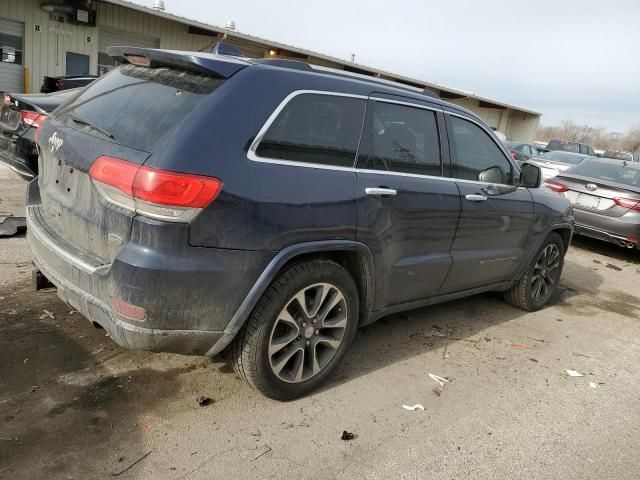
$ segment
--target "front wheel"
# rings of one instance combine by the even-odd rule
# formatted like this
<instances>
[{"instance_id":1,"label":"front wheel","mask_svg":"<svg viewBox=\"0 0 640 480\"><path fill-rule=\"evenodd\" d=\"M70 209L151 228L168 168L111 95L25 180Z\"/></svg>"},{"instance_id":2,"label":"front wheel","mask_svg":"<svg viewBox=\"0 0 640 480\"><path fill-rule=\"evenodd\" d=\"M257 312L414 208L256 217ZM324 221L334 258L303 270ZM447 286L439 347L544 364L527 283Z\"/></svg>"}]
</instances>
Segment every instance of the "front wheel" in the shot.
<instances>
[{"instance_id":1,"label":"front wheel","mask_svg":"<svg viewBox=\"0 0 640 480\"><path fill-rule=\"evenodd\" d=\"M557 233L551 233L533 258L527 269L519 281L509 290L504 295L505 300L512 305L527 311L535 311L540 309L549 301L559 282L564 262L565 250L563 241Z\"/></svg>"},{"instance_id":2,"label":"front wheel","mask_svg":"<svg viewBox=\"0 0 640 480\"><path fill-rule=\"evenodd\" d=\"M358 290L351 276L343 267L329 260L319 259L294 265L282 273L269 287L254 310L246 325L235 340L231 353L233 365L237 374L266 396L280 400L293 399L307 394L322 383L341 359L355 335L358 321Z\"/></svg>"}]
</instances>

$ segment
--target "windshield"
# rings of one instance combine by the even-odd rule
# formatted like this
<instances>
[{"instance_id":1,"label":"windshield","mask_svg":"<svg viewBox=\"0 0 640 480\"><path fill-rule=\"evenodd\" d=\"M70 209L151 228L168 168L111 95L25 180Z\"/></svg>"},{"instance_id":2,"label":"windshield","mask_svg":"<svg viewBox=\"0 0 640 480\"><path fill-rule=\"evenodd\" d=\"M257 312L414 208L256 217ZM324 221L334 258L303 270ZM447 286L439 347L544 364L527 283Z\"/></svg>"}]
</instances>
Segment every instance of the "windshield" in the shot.
<instances>
[{"instance_id":1,"label":"windshield","mask_svg":"<svg viewBox=\"0 0 640 480\"><path fill-rule=\"evenodd\" d=\"M640 187L640 169L636 167L632 167L625 163L621 162L619 164L613 163L608 163L597 161L585 161L578 165L570 168L567 172L573 175L583 176L634 187Z\"/></svg>"},{"instance_id":2,"label":"windshield","mask_svg":"<svg viewBox=\"0 0 640 480\"><path fill-rule=\"evenodd\" d=\"M504 145L509 149L514 150L520 150L523 146L523 144L518 142L510 141L503 141Z\"/></svg>"},{"instance_id":3,"label":"windshield","mask_svg":"<svg viewBox=\"0 0 640 480\"><path fill-rule=\"evenodd\" d=\"M223 80L170 68L148 68L126 65L112 71L92 84L78 96L55 112L55 117L69 126L100 138L152 153L159 143L169 138L197 107L202 104L203 100L221 84Z\"/></svg>"},{"instance_id":4,"label":"windshield","mask_svg":"<svg viewBox=\"0 0 640 480\"><path fill-rule=\"evenodd\" d=\"M587 157L583 155L568 152L558 151L553 151L542 154L539 158L550 161L568 164L572 165L576 165L583 161Z\"/></svg>"},{"instance_id":5,"label":"windshield","mask_svg":"<svg viewBox=\"0 0 640 480\"><path fill-rule=\"evenodd\" d=\"M579 153L579 144L572 142L566 142L555 140L553 140L548 143L547 148L549 150L557 150L561 151Z\"/></svg>"}]
</instances>

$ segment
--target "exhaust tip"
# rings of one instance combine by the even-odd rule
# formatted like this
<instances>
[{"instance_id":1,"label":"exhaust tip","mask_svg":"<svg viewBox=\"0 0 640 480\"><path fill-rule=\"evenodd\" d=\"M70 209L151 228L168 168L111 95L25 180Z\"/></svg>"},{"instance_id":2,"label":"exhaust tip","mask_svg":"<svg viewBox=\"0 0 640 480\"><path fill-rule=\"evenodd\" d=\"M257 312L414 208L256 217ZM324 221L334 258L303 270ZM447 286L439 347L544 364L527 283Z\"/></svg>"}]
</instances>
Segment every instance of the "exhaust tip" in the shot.
<instances>
[{"instance_id":1,"label":"exhaust tip","mask_svg":"<svg viewBox=\"0 0 640 480\"><path fill-rule=\"evenodd\" d=\"M622 240L618 242L618 245L623 248L628 246L627 242L626 242Z\"/></svg>"},{"instance_id":2,"label":"exhaust tip","mask_svg":"<svg viewBox=\"0 0 640 480\"><path fill-rule=\"evenodd\" d=\"M628 242L626 246L628 247L626 248L632 249L636 247L636 245L634 243L630 242Z\"/></svg>"}]
</instances>

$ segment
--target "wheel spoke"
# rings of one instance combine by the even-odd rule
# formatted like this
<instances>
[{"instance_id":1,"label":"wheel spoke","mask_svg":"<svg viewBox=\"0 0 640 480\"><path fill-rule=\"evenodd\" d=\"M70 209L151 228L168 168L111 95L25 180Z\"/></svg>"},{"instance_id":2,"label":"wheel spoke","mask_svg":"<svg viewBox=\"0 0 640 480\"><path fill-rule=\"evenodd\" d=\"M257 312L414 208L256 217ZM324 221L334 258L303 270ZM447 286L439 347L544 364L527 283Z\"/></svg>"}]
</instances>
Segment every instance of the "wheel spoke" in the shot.
<instances>
[{"instance_id":1,"label":"wheel spoke","mask_svg":"<svg viewBox=\"0 0 640 480\"><path fill-rule=\"evenodd\" d=\"M290 332L282 336L272 339L270 343L268 353L270 357L282 350L284 348L292 342L298 337L298 332L291 330Z\"/></svg>"},{"instance_id":2,"label":"wheel spoke","mask_svg":"<svg viewBox=\"0 0 640 480\"><path fill-rule=\"evenodd\" d=\"M279 358L275 364L272 363L273 370L276 374L280 375L283 369L292 357L301 352L304 356L304 349L301 347L292 348L290 352L286 352L281 358Z\"/></svg>"},{"instance_id":3,"label":"wheel spoke","mask_svg":"<svg viewBox=\"0 0 640 480\"><path fill-rule=\"evenodd\" d=\"M298 292L294 298L297 302L302 312L306 317L310 317L310 315L307 304L306 297L306 290L301 290L303 291Z\"/></svg>"},{"instance_id":4,"label":"wheel spoke","mask_svg":"<svg viewBox=\"0 0 640 480\"><path fill-rule=\"evenodd\" d=\"M332 337L324 335L318 337L316 343L318 344L323 343L321 344L327 345L331 348L335 350L340 346L341 342L341 340L336 339Z\"/></svg>"},{"instance_id":5,"label":"wheel spoke","mask_svg":"<svg viewBox=\"0 0 640 480\"><path fill-rule=\"evenodd\" d=\"M300 349L301 354L296 357L295 362L292 368L292 373L294 373L293 381L299 382L303 380L304 368L305 353L305 349Z\"/></svg>"}]
</instances>

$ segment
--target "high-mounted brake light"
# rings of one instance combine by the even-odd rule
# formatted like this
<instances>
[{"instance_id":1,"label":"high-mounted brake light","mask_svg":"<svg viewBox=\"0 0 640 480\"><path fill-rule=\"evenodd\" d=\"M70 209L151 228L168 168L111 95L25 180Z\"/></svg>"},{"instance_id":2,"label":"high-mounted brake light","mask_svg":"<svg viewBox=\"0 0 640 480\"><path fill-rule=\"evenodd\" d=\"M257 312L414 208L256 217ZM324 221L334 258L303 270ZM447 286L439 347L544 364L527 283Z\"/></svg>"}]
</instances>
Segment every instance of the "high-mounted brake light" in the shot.
<instances>
[{"instance_id":1,"label":"high-mounted brake light","mask_svg":"<svg viewBox=\"0 0 640 480\"><path fill-rule=\"evenodd\" d=\"M566 185L553 181L549 180L545 180L544 185L548 188L555 192L560 193L562 193L568 191L569 189Z\"/></svg>"},{"instance_id":2,"label":"high-mounted brake light","mask_svg":"<svg viewBox=\"0 0 640 480\"><path fill-rule=\"evenodd\" d=\"M614 202L619 206L623 207L624 208L640 211L640 199L626 198L613 198Z\"/></svg>"},{"instance_id":3,"label":"high-mounted brake light","mask_svg":"<svg viewBox=\"0 0 640 480\"><path fill-rule=\"evenodd\" d=\"M141 55L125 55L125 56L130 63L137 66L149 67L151 63L149 58Z\"/></svg>"},{"instance_id":4,"label":"high-mounted brake light","mask_svg":"<svg viewBox=\"0 0 640 480\"><path fill-rule=\"evenodd\" d=\"M101 155L93 164L88 172L102 195L110 202L149 217L176 222L189 222L205 207L217 198L222 188L222 181L214 177L172 172L139 165L120 159Z\"/></svg>"},{"instance_id":5,"label":"high-mounted brake light","mask_svg":"<svg viewBox=\"0 0 640 480\"><path fill-rule=\"evenodd\" d=\"M22 111L21 114L23 123L28 126L31 127L39 128L44 120L46 115L31 111Z\"/></svg>"}]
</instances>

